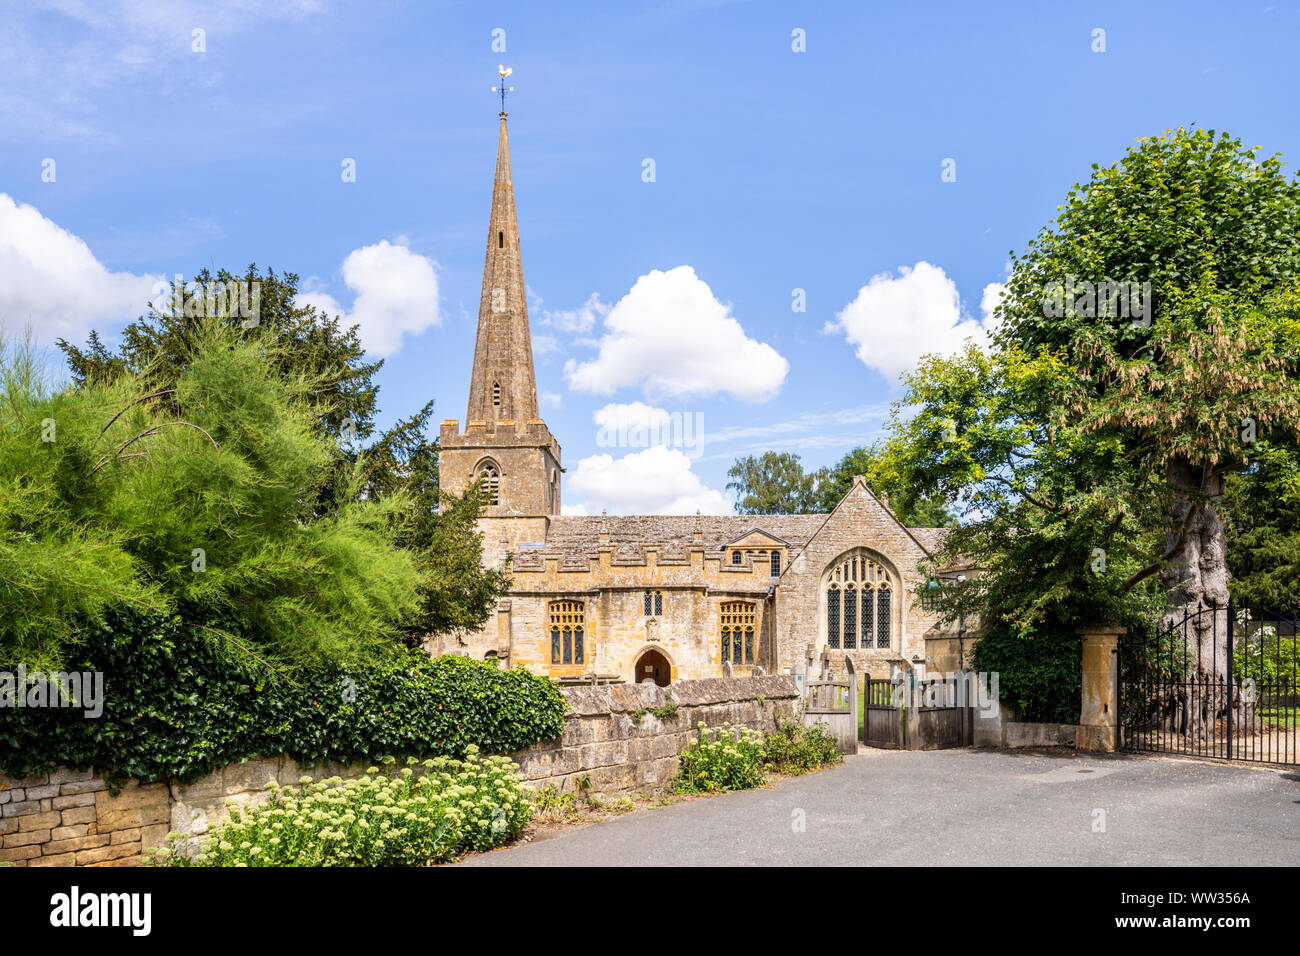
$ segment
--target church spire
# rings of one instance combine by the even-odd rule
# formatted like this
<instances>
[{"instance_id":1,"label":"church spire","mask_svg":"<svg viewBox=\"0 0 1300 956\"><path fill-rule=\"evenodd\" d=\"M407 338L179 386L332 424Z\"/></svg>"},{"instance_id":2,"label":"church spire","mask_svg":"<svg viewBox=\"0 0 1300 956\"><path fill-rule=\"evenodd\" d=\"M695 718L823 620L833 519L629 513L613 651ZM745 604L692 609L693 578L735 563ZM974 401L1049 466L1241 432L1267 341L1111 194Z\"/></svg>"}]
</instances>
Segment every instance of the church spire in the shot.
<instances>
[{"instance_id":1,"label":"church spire","mask_svg":"<svg viewBox=\"0 0 1300 956\"><path fill-rule=\"evenodd\" d=\"M531 421L540 419L515 207L504 102L503 98L488 237L467 416L467 421ZM509 71L502 67L500 72L503 82Z\"/></svg>"}]
</instances>

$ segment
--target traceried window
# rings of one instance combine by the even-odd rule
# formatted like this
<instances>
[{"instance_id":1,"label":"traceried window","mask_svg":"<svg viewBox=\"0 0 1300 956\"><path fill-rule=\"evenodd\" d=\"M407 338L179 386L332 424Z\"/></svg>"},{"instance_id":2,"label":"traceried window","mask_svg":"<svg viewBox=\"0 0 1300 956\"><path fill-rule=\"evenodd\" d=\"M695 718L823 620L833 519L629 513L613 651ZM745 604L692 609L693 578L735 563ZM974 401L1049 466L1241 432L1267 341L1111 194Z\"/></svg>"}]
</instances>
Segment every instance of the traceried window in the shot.
<instances>
[{"instance_id":1,"label":"traceried window","mask_svg":"<svg viewBox=\"0 0 1300 956\"><path fill-rule=\"evenodd\" d=\"M549 604L550 620L551 664L585 664L585 652L584 604L578 601L554 601Z\"/></svg>"},{"instance_id":2,"label":"traceried window","mask_svg":"<svg viewBox=\"0 0 1300 956\"><path fill-rule=\"evenodd\" d=\"M644 616L662 616L663 612L663 591L648 591L644 593L643 608Z\"/></svg>"},{"instance_id":3,"label":"traceried window","mask_svg":"<svg viewBox=\"0 0 1300 956\"><path fill-rule=\"evenodd\" d=\"M743 560L743 553L739 550L733 550L731 557L731 561L732 565L741 565Z\"/></svg>"},{"instance_id":4,"label":"traceried window","mask_svg":"<svg viewBox=\"0 0 1300 956\"><path fill-rule=\"evenodd\" d=\"M892 596L895 585L889 572L863 550L857 550L840 559L825 575L822 586L826 596L826 642L831 649L886 649L892 647Z\"/></svg>"},{"instance_id":5,"label":"traceried window","mask_svg":"<svg viewBox=\"0 0 1300 956\"><path fill-rule=\"evenodd\" d=\"M749 602L737 601L722 602L720 609L720 626L721 660L730 662L734 665L754 665L755 643L755 605Z\"/></svg>"},{"instance_id":6,"label":"traceried window","mask_svg":"<svg viewBox=\"0 0 1300 956\"><path fill-rule=\"evenodd\" d=\"M481 466L478 473L478 478L482 483L482 488L490 505L500 505L500 473L495 463L488 461Z\"/></svg>"}]
</instances>

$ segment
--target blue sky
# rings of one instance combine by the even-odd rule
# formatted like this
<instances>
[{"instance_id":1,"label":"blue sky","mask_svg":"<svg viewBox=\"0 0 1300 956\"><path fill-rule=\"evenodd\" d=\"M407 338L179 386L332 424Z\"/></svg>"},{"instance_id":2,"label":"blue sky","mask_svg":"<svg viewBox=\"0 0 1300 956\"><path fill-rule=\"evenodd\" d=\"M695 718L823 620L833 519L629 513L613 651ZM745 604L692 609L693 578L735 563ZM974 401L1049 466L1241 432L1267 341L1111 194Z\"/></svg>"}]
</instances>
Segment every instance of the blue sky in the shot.
<instances>
[{"instance_id":1,"label":"blue sky","mask_svg":"<svg viewBox=\"0 0 1300 956\"><path fill-rule=\"evenodd\" d=\"M878 436L900 372L921 354L981 333L1012 249L1022 249L1093 163L1110 164L1138 137L1189 124L1227 131L1297 167L1300 3L779 3L757 2L405 4L375 2L103 3L0 3L0 319L11 334L29 324L40 340L120 331L161 276L256 263L303 276L305 294L356 319L385 365L379 380L384 424L436 399L435 420L464 418L496 143L496 65L511 65L510 144L543 414L564 448L566 509L610 512L725 510L725 470L738 454L791 449L815 468ZM702 441L683 448L603 447L597 421L659 421L672 412L702 416ZM355 160L356 182L342 182L343 160ZM804 289L807 311L793 311L794 289Z\"/></svg>"}]
</instances>

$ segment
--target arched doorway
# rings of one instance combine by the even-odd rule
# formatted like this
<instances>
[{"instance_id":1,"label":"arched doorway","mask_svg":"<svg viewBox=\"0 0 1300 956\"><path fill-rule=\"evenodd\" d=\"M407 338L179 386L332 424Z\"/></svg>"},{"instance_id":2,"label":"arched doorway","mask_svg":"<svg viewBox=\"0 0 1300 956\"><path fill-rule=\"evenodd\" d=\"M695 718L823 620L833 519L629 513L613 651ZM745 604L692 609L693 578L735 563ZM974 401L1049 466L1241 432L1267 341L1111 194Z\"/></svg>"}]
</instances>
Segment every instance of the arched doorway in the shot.
<instances>
[{"instance_id":1,"label":"arched doorway","mask_svg":"<svg viewBox=\"0 0 1300 956\"><path fill-rule=\"evenodd\" d=\"M634 682L639 683L650 681L661 687L669 686L671 679L671 671L669 662L663 654L654 649L647 649L637 660L633 668Z\"/></svg>"}]
</instances>

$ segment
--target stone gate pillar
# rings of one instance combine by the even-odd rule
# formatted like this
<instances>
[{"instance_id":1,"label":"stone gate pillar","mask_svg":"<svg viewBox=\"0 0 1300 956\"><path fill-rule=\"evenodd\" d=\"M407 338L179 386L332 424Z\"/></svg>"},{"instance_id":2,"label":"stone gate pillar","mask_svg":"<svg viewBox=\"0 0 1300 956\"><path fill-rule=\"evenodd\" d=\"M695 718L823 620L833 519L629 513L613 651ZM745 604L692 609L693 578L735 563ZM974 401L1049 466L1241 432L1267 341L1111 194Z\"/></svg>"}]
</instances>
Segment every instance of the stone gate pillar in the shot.
<instances>
[{"instance_id":1,"label":"stone gate pillar","mask_svg":"<svg viewBox=\"0 0 1300 956\"><path fill-rule=\"evenodd\" d=\"M1076 748L1083 751L1112 752L1117 748L1117 733L1118 639L1127 629L1114 624L1100 624L1080 628L1075 632L1082 636L1082 676L1080 724L1076 734Z\"/></svg>"}]
</instances>

